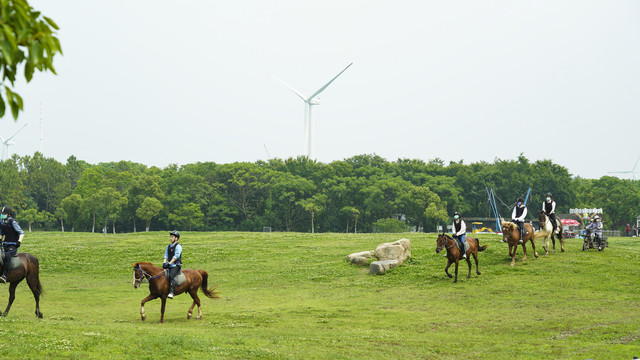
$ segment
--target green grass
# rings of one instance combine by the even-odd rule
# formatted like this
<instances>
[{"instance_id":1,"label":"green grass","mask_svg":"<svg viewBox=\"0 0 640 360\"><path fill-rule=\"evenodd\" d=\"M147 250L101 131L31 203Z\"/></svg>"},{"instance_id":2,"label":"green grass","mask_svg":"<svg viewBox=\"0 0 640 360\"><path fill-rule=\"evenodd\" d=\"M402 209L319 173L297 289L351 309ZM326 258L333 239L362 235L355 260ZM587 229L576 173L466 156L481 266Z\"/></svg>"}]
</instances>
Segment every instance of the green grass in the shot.
<instances>
[{"instance_id":1,"label":"green grass","mask_svg":"<svg viewBox=\"0 0 640 360\"><path fill-rule=\"evenodd\" d=\"M461 268L458 284L453 284L443 271L447 259L435 253L435 234L355 234L239 233L183 233L185 267L206 269L221 295L221 300L211 300L202 295L203 320L186 320L190 297L183 294L168 302L163 326L159 324L160 300L155 300L146 304L147 321L140 321L140 302L148 293L147 285L133 290L131 264L139 260L160 264L169 235L165 232L113 235L77 233L27 233L22 250L38 256L45 293L41 300L42 321L34 316L34 300L26 284L20 284L9 317L0 318L0 358L21 359L155 359L169 357L200 359L507 359L629 359L640 354L640 238L610 238L610 247L603 252L581 250L581 239L568 239L565 253L557 252L546 257L538 240L539 259L534 258L529 246L528 260L510 268L506 245L490 234L481 236L481 244L490 243L489 248L479 255L481 275L466 279L466 266ZM412 240L412 259L383 276L368 276L368 269L351 265L343 260L349 253L374 249L378 244L404 238ZM0 289L0 311L7 303L8 289Z\"/></svg>"}]
</instances>

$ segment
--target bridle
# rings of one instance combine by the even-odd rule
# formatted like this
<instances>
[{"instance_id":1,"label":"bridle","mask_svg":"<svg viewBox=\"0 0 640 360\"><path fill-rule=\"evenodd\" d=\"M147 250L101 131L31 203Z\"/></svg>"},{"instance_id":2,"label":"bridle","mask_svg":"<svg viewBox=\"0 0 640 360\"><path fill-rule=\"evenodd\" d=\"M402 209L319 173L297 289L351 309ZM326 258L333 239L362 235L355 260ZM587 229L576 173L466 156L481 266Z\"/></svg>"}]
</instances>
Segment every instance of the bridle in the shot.
<instances>
[{"instance_id":1,"label":"bridle","mask_svg":"<svg viewBox=\"0 0 640 360\"><path fill-rule=\"evenodd\" d=\"M452 239L445 235L441 237L444 238L443 244L441 245L437 245L436 250L436 252L439 252L443 250L443 248L450 249L454 247L455 246L455 242L453 245L449 246L447 246L448 240Z\"/></svg>"},{"instance_id":2,"label":"bridle","mask_svg":"<svg viewBox=\"0 0 640 360\"><path fill-rule=\"evenodd\" d=\"M139 264L136 268L134 268L133 274L134 280L134 284L139 283L137 284L141 284L145 282L148 282L153 279L161 276L165 275L164 271L163 271L156 275L152 275L144 270L142 268ZM140 271L140 278L136 278L136 271Z\"/></svg>"}]
</instances>

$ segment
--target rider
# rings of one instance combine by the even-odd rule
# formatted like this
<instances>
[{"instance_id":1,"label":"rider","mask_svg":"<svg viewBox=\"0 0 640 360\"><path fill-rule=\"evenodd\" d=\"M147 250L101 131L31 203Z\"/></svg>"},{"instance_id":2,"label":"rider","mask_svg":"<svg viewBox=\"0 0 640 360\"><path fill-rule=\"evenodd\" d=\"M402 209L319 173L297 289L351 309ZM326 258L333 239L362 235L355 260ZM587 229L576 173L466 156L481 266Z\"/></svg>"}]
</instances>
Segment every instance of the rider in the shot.
<instances>
[{"instance_id":1,"label":"rider","mask_svg":"<svg viewBox=\"0 0 640 360\"><path fill-rule=\"evenodd\" d=\"M180 273L182 265L181 257L182 251L182 246L178 242L180 237L180 233L176 230L170 232L170 243L165 250L163 268L168 269L167 274L167 279L169 283L169 293L167 296L168 298L173 299L174 295L175 277Z\"/></svg>"},{"instance_id":2,"label":"rider","mask_svg":"<svg viewBox=\"0 0 640 360\"><path fill-rule=\"evenodd\" d=\"M461 214L457 210L454 214L453 219L454 219L452 228L453 238L458 241L461 249L461 254L462 254L461 258L466 258L465 244L466 232L466 226L465 222L461 218Z\"/></svg>"},{"instance_id":3,"label":"rider","mask_svg":"<svg viewBox=\"0 0 640 360\"><path fill-rule=\"evenodd\" d=\"M591 229L593 234L595 234L595 237L598 243L598 250L602 250L602 237L603 225L599 216L595 215L592 220L592 224L591 222L587 227L587 229Z\"/></svg>"},{"instance_id":4,"label":"rider","mask_svg":"<svg viewBox=\"0 0 640 360\"><path fill-rule=\"evenodd\" d=\"M527 209L524 204L524 200L518 197L516 205L513 210L512 215L512 220L517 226L520 234L520 238L519 242L523 242L524 232L524 223L527 213Z\"/></svg>"},{"instance_id":5,"label":"rider","mask_svg":"<svg viewBox=\"0 0 640 360\"><path fill-rule=\"evenodd\" d=\"M2 241L3 255L2 274L0 277L0 283L7 283L7 275L10 269L11 262L11 258L17 255L17 251L24 237L24 232L20 227L17 221L13 217L13 210L8 206L4 206L0 212L0 238Z\"/></svg>"},{"instance_id":6,"label":"rider","mask_svg":"<svg viewBox=\"0 0 640 360\"><path fill-rule=\"evenodd\" d=\"M542 210L546 215L549 219L551 223L553 228L552 230L552 234L555 234L557 230L557 226L556 213L555 211L556 207L556 203L553 199L551 193L547 193L546 198L542 205Z\"/></svg>"}]
</instances>

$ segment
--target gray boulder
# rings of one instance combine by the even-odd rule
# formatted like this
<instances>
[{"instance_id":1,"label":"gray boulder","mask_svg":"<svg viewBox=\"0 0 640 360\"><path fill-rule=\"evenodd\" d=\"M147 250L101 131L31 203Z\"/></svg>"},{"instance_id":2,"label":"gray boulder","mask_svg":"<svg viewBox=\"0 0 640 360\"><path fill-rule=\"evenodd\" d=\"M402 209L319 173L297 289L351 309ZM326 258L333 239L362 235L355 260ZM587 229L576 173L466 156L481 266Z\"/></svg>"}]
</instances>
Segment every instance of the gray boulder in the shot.
<instances>
[{"instance_id":1,"label":"gray boulder","mask_svg":"<svg viewBox=\"0 0 640 360\"><path fill-rule=\"evenodd\" d=\"M411 245L409 239L401 239L397 241L392 243L384 243L377 246L375 250L374 255L379 261L390 260L397 260L398 264L402 264L407 258L411 257Z\"/></svg>"},{"instance_id":2,"label":"gray boulder","mask_svg":"<svg viewBox=\"0 0 640 360\"><path fill-rule=\"evenodd\" d=\"M366 265L369 259L373 258L372 251L364 251L362 252L354 253L347 256L347 261L351 262L352 264L359 265Z\"/></svg>"},{"instance_id":3,"label":"gray boulder","mask_svg":"<svg viewBox=\"0 0 640 360\"><path fill-rule=\"evenodd\" d=\"M370 269L369 274L384 274L390 269L398 266L399 264L398 260L385 260L381 261L375 261L370 264Z\"/></svg>"}]
</instances>

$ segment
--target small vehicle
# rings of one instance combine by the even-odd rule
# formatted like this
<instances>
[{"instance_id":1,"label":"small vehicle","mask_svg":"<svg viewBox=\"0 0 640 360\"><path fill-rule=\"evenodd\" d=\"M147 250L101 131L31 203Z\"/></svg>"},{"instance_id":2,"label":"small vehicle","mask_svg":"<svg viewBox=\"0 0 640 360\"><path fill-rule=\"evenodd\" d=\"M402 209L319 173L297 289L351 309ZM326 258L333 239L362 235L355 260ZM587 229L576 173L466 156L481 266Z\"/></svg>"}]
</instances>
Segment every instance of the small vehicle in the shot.
<instances>
[{"instance_id":1,"label":"small vehicle","mask_svg":"<svg viewBox=\"0 0 640 360\"><path fill-rule=\"evenodd\" d=\"M584 251L588 249L598 249L598 251L603 251L605 247L608 247L608 237L603 235L601 239L592 229L585 229L581 231L581 236L583 237L584 241L582 250Z\"/></svg>"}]
</instances>

